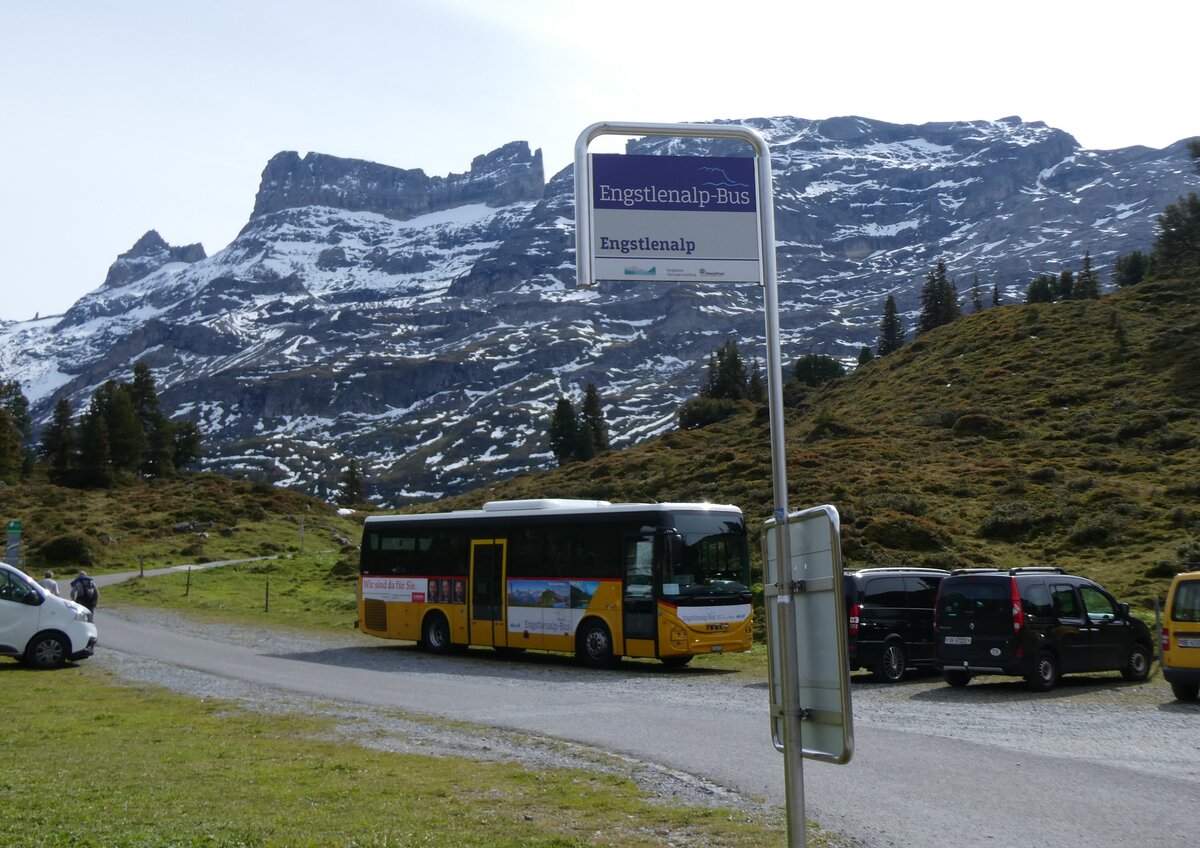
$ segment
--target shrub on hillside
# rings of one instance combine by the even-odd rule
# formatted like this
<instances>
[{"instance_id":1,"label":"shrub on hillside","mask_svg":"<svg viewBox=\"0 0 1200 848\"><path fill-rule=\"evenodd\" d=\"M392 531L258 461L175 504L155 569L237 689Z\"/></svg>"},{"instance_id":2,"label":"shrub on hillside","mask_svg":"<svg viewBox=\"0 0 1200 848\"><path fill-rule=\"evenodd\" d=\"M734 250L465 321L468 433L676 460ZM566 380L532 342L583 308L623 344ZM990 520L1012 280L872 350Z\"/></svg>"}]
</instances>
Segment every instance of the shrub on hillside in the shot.
<instances>
[{"instance_id":1,"label":"shrub on hillside","mask_svg":"<svg viewBox=\"0 0 1200 848\"><path fill-rule=\"evenodd\" d=\"M961 416L955 421L952 429L955 435L962 436L982 436L986 438L1002 438L1008 434L1009 429L1006 423L1000 419L984 413L969 413Z\"/></svg>"},{"instance_id":2,"label":"shrub on hillside","mask_svg":"<svg viewBox=\"0 0 1200 848\"><path fill-rule=\"evenodd\" d=\"M946 547L949 542L948 534L940 527L932 522L918 517L885 511L870 522L863 530L863 535L867 540L888 548L913 551L934 550Z\"/></svg>"},{"instance_id":3,"label":"shrub on hillside","mask_svg":"<svg viewBox=\"0 0 1200 848\"><path fill-rule=\"evenodd\" d=\"M678 414L679 425L682 429L689 430L709 425L729 417L737 412L742 406L736 401L722 398L709 398L697 397L686 401L680 408Z\"/></svg>"},{"instance_id":4,"label":"shrub on hillside","mask_svg":"<svg viewBox=\"0 0 1200 848\"><path fill-rule=\"evenodd\" d=\"M75 533L56 536L43 544L35 551L35 558L47 564L90 566L98 561L95 544L85 536Z\"/></svg>"},{"instance_id":5,"label":"shrub on hillside","mask_svg":"<svg viewBox=\"0 0 1200 848\"><path fill-rule=\"evenodd\" d=\"M996 504L980 524L979 535L988 538L1000 540L1016 540L1038 534L1059 517L1051 508L1023 500L1011 500Z\"/></svg>"}]
</instances>

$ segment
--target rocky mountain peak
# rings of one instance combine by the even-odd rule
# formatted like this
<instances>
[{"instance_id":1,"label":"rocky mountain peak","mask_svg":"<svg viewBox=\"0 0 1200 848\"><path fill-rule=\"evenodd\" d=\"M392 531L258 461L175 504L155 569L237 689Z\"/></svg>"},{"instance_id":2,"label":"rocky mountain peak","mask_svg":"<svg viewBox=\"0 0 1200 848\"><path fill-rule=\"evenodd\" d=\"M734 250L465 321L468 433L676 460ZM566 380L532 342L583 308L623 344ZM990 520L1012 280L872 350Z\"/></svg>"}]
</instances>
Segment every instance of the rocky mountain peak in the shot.
<instances>
[{"instance_id":1,"label":"rocky mountain peak","mask_svg":"<svg viewBox=\"0 0 1200 848\"><path fill-rule=\"evenodd\" d=\"M365 161L309 152L302 159L296 151L284 151L271 158L264 171L250 220L281 210L314 206L377 213L393 219L402 220L468 203L482 203L495 207L515 202L541 200L545 185L541 149L531 153L527 142L515 141L474 159L469 173L429 178L422 169L403 169Z\"/></svg>"},{"instance_id":2,"label":"rocky mountain peak","mask_svg":"<svg viewBox=\"0 0 1200 848\"><path fill-rule=\"evenodd\" d=\"M128 251L119 255L109 268L104 284L106 288L120 287L140 279L158 270L168 263L179 262L191 264L207 258L203 246L199 243L183 246L170 246L156 230L151 229L138 239Z\"/></svg>"}]
</instances>

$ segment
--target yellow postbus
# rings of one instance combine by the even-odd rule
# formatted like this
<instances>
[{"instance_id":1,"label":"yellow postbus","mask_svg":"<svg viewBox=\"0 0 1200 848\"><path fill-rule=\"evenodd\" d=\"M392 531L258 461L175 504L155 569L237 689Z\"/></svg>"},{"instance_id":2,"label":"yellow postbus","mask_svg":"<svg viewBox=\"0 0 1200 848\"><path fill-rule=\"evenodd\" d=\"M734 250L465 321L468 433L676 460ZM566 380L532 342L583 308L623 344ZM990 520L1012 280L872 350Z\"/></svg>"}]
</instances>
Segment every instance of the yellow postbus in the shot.
<instances>
[{"instance_id":1,"label":"yellow postbus","mask_svg":"<svg viewBox=\"0 0 1200 848\"><path fill-rule=\"evenodd\" d=\"M621 657L657 658L669 665L685 665L694 655L747 650L751 644L752 620L749 563L744 519L736 506L689 503L636 504L550 499L488 502L482 509L442 513L367 517L364 527L359 578L359 629L370 636L417 641L434 654L472 645L508 650L540 649L574 653L586 666L608 667Z\"/></svg>"}]
</instances>

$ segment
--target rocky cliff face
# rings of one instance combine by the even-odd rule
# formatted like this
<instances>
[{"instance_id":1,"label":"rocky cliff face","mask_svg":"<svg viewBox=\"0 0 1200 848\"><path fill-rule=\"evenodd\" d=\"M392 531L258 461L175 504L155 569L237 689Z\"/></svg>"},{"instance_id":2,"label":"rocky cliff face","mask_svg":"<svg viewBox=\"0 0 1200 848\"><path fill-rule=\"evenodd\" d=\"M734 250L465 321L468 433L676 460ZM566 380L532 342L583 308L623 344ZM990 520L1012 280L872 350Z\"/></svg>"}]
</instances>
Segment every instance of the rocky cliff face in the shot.
<instances>
[{"instance_id":1,"label":"rocky cliff face","mask_svg":"<svg viewBox=\"0 0 1200 848\"><path fill-rule=\"evenodd\" d=\"M119 255L110 268L103 285L107 288L115 288L144 277L170 263L193 263L206 258L206 254L202 245L198 243L185 246L171 246L154 230L150 230L139 239L129 251Z\"/></svg>"},{"instance_id":2,"label":"rocky cliff face","mask_svg":"<svg viewBox=\"0 0 1200 848\"><path fill-rule=\"evenodd\" d=\"M318 206L354 211L373 212L400 221L470 203L483 203L494 206L541 199L544 187L541 150L531 154L527 142L513 142L488 154L475 157L469 173L430 178L420 169L406 170L364 161L345 159L318 153L309 153L302 158L294 151L280 152L269 161L264 171L251 220L282 210Z\"/></svg>"},{"instance_id":3,"label":"rocky cliff face","mask_svg":"<svg viewBox=\"0 0 1200 848\"><path fill-rule=\"evenodd\" d=\"M207 438L207 468L324 493L334 488L348 456L358 457L378 501L392 505L426 499L553 463L545 435L554 404L561 393L579 399L589 381L600 389L613 442L618 447L672 428L677 405L697 391L711 350L734 337L747 357L762 356L762 296L756 285L605 284L582 292L574 288L572 169L544 183L540 155L516 141L475 160L468 174L443 177L318 154L280 153L267 164L252 217L234 242L213 256L190 262L148 234L113 266L123 268L61 318L0 327L0 377L21 379L42 421L62 396L80 410L104 379L130 379L133 364L144 358L154 371L166 411L198 420ZM1033 275L1079 267L1086 250L1103 274L1116 256L1152 245L1158 212L1181 194L1200 189L1182 142L1164 150L1085 151L1062 131L1008 117L999 121L905 126L848 117L825 121L780 118L751 120L772 148L784 361L812 351L853 359L863 344L874 344L885 297L893 293L911 328L925 274L943 259L964 295L976 274L988 295L995 284L1008 304L1021 298ZM738 155L727 143L632 141L631 151Z\"/></svg>"}]
</instances>

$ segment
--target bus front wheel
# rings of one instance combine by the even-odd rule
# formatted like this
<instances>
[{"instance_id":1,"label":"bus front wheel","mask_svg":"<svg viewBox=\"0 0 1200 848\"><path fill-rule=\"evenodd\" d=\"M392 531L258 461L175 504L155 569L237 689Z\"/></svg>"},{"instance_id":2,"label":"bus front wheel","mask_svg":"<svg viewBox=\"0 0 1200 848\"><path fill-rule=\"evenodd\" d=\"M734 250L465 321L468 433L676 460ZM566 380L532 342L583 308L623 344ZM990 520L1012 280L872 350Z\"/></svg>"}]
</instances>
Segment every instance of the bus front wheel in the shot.
<instances>
[{"instance_id":1,"label":"bus front wheel","mask_svg":"<svg viewBox=\"0 0 1200 848\"><path fill-rule=\"evenodd\" d=\"M452 646L449 625L445 617L440 613L435 612L430 614L425 618L422 629L423 643L426 650L434 654L444 654L449 652Z\"/></svg>"},{"instance_id":2,"label":"bus front wheel","mask_svg":"<svg viewBox=\"0 0 1200 848\"><path fill-rule=\"evenodd\" d=\"M608 668L614 666L614 657L612 639L608 629L603 622L596 620L583 622L577 641L577 656L582 663L592 668Z\"/></svg>"}]
</instances>

